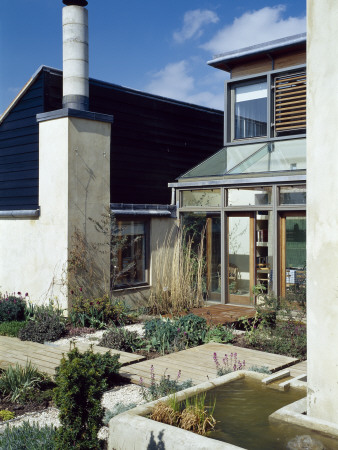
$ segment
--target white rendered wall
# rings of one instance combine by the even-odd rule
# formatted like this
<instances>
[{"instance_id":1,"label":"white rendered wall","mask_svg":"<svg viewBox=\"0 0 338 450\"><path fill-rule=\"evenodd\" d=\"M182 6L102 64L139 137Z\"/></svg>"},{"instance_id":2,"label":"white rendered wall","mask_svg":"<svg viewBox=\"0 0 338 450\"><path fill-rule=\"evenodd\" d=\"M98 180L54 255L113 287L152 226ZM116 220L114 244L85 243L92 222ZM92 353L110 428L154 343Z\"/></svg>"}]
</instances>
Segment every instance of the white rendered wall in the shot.
<instances>
[{"instance_id":1,"label":"white rendered wall","mask_svg":"<svg viewBox=\"0 0 338 450\"><path fill-rule=\"evenodd\" d=\"M32 301L41 303L56 297L65 309L67 306L67 263L72 235L76 227L86 235L88 241L98 241L101 237L97 235L89 217L99 220L106 207L109 207L110 195L110 123L106 123L74 118L60 118L39 123L39 203L41 210L40 218L34 220L20 219L0 219L0 246L3 255L0 265L0 285L2 291L28 292ZM108 265L107 261L102 258L102 263Z\"/></svg>"},{"instance_id":2,"label":"white rendered wall","mask_svg":"<svg viewBox=\"0 0 338 450\"><path fill-rule=\"evenodd\" d=\"M338 408L337 404L338 392L338 258L338 127L338 0L308 0L307 45L307 195L307 304L308 316L307 320L308 336L308 415L338 424Z\"/></svg>"}]
</instances>

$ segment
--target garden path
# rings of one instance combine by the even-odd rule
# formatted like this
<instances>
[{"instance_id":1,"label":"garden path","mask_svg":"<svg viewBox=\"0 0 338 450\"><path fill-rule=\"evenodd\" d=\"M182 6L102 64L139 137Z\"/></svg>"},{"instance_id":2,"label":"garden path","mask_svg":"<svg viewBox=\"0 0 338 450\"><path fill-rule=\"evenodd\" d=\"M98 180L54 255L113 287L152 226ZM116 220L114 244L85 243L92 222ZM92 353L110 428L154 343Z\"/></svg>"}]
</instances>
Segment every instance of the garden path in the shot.
<instances>
[{"instance_id":1,"label":"garden path","mask_svg":"<svg viewBox=\"0 0 338 450\"><path fill-rule=\"evenodd\" d=\"M0 336L0 368L4 368L17 363L22 366L26 365L27 360L30 360L39 370L52 376L55 374L55 368L59 366L63 353L69 352L69 345L56 346L52 344L46 345L28 341L22 341L17 338ZM125 365L146 359L142 356L92 345L94 353L105 353L109 350L111 354L120 354L120 364ZM89 348L91 344L86 344L76 343L78 350L84 352Z\"/></svg>"},{"instance_id":2,"label":"garden path","mask_svg":"<svg viewBox=\"0 0 338 450\"><path fill-rule=\"evenodd\" d=\"M241 318L252 318L255 316L256 312L255 308L251 307L225 304L212 304L198 308L194 308L188 312L203 318L205 318L209 324L218 325L224 325L233 323L237 322ZM187 313L183 313L180 315L184 315ZM171 315L167 315L168 317Z\"/></svg>"},{"instance_id":3,"label":"garden path","mask_svg":"<svg viewBox=\"0 0 338 450\"><path fill-rule=\"evenodd\" d=\"M237 353L239 362L245 360L245 365L248 369L251 365L267 366L273 373L297 363L299 360L290 357L268 353L250 349L237 347L229 344L220 344L211 342L200 346L167 355L154 359L140 362L121 368L120 375L131 380L130 381L136 384L140 384L140 377L142 377L145 386L150 386L151 365L153 365L157 382L163 374L170 375L170 379L176 379L179 370L181 370L180 382L191 379L193 384L196 384L210 380L217 376L216 366L212 357L215 351L221 364L225 353L229 358L231 353Z\"/></svg>"}]
</instances>

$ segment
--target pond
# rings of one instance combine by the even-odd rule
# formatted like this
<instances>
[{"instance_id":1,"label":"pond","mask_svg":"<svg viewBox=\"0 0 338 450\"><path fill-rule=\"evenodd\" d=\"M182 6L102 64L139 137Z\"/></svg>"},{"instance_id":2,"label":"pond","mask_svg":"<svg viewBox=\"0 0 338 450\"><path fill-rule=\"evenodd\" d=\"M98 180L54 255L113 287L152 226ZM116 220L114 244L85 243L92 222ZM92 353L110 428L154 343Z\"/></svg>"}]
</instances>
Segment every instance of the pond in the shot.
<instances>
[{"instance_id":1,"label":"pond","mask_svg":"<svg viewBox=\"0 0 338 450\"><path fill-rule=\"evenodd\" d=\"M307 429L284 423L269 423L269 415L285 405L292 403L304 397L307 393L294 389L285 392L270 388L258 381L247 378L243 378L223 385L208 391L206 399L206 405L213 404L215 397L216 401L214 416L218 423L213 431L208 436L212 438L251 450L285 450L289 441L300 435L310 435L315 439L321 442L326 450L333 450L338 448L338 442L329 438L320 435Z\"/></svg>"}]
</instances>

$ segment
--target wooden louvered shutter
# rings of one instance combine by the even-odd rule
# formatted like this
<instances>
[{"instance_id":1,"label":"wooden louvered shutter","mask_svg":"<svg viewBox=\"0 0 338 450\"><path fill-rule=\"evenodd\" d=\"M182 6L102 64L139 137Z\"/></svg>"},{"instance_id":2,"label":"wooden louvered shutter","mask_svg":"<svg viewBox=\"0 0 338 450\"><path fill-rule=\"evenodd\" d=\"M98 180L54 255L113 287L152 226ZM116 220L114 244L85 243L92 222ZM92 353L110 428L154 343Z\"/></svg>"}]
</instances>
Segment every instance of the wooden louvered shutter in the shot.
<instances>
[{"instance_id":1,"label":"wooden louvered shutter","mask_svg":"<svg viewBox=\"0 0 338 450\"><path fill-rule=\"evenodd\" d=\"M276 134L293 130L306 129L306 74L303 72L276 78L274 83L275 113L275 123L274 123Z\"/></svg>"}]
</instances>

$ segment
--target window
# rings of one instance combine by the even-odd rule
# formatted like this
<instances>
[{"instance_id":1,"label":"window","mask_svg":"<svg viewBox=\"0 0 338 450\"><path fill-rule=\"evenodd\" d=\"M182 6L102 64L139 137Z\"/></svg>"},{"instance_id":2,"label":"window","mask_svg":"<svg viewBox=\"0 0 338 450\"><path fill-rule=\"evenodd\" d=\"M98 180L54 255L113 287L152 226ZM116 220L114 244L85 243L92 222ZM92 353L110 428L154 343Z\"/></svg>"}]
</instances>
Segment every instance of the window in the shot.
<instances>
[{"instance_id":1,"label":"window","mask_svg":"<svg viewBox=\"0 0 338 450\"><path fill-rule=\"evenodd\" d=\"M118 221L119 234L121 246L119 245L117 261L117 267L112 269L115 270L116 276L115 287L128 286L133 286L147 282L146 265L146 223L143 221Z\"/></svg>"},{"instance_id":2,"label":"window","mask_svg":"<svg viewBox=\"0 0 338 450\"><path fill-rule=\"evenodd\" d=\"M267 135L267 81L262 81L257 83L238 86L234 88L235 102L234 107L235 111L234 136L235 139L241 139L265 136Z\"/></svg>"}]
</instances>

